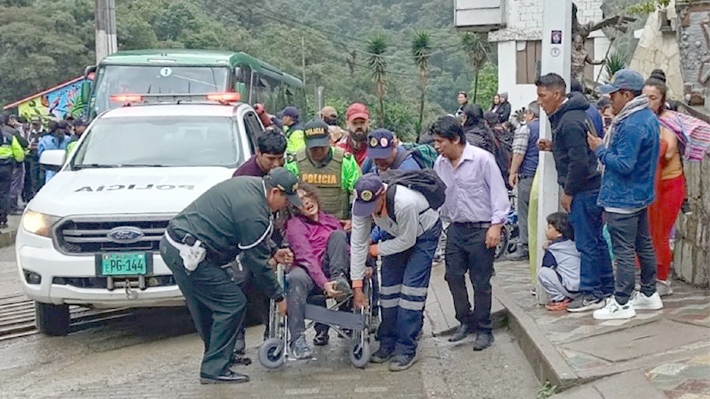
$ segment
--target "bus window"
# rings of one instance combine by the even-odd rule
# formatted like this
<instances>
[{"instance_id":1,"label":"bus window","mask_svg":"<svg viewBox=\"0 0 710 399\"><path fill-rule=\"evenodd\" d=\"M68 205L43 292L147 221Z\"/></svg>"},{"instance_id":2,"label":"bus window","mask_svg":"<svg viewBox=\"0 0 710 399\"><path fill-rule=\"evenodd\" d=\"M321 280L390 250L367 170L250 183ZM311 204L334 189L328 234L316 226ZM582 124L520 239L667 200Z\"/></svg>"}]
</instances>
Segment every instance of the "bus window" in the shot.
<instances>
[{"instance_id":1,"label":"bus window","mask_svg":"<svg viewBox=\"0 0 710 399\"><path fill-rule=\"evenodd\" d=\"M250 90L249 90L251 78L252 70L247 66L237 66L234 70L234 88L236 92L240 93L242 99L248 99Z\"/></svg>"}]
</instances>

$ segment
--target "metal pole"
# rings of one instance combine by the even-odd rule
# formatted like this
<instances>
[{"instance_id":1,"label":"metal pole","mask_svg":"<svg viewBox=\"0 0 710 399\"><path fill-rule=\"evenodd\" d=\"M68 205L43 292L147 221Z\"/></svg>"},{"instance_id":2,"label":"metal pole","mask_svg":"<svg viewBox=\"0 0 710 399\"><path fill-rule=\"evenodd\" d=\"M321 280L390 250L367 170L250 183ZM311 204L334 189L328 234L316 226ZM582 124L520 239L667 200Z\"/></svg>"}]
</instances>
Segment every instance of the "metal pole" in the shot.
<instances>
[{"instance_id":1,"label":"metal pole","mask_svg":"<svg viewBox=\"0 0 710 399\"><path fill-rule=\"evenodd\" d=\"M117 51L116 21L115 10L115 0L96 0L95 7L95 49L97 64L105 57Z\"/></svg>"},{"instance_id":2,"label":"metal pole","mask_svg":"<svg viewBox=\"0 0 710 399\"><path fill-rule=\"evenodd\" d=\"M543 9L542 48L541 74L556 73L561 76L567 83L567 88L570 88L571 60L572 0L544 0ZM539 198L537 224L538 249L546 241L545 230L547 225L546 216L559 210L559 190L554 160L551 152L540 152L538 171L538 188ZM540 122L540 138L552 139L551 127L547 115L541 109ZM537 287L537 298L539 304L547 304L548 298L542 286L538 282ZM536 268L540 267L544 253L539 249L537 251Z\"/></svg>"},{"instance_id":3,"label":"metal pole","mask_svg":"<svg viewBox=\"0 0 710 399\"><path fill-rule=\"evenodd\" d=\"M302 35L302 79L305 86L306 83L306 68L305 49L305 39Z\"/></svg>"},{"instance_id":4,"label":"metal pole","mask_svg":"<svg viewBox=\"0 0 710 399\"><path fill-rule=\"evenodd\" d=\"M318 111L320 111L324 106L324 88L323 86L319 86L317 87L317 91L316 102Z\"/></svg>"}]
</instances>

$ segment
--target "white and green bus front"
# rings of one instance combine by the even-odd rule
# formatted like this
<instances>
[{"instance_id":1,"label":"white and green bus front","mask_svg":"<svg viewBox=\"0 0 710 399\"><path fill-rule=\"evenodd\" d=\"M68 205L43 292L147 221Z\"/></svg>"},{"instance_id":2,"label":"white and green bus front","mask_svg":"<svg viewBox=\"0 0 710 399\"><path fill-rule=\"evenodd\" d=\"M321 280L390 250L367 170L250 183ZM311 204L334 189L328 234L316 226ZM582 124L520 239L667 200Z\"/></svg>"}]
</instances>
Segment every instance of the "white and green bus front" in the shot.
<instances>
[{"instance_id":1,"label":"white and green bus front","mask_svg":"<svg viewBox=\"0 0 710 399\"><path fill-rule=\"evenodd\" d=\"M304 86L300 80L244 53L206 50L135 50L115 53L106 57L96 66L87 67L84 73L85 81L82 91L82 96L87 104L88 118L92 119L103 112L124 105L111 100L127 94L200 94L230 92L240 92L243 101L250 104L261 103L274 112L288 105L305 106Z\"/></svg>"}]
</instances>

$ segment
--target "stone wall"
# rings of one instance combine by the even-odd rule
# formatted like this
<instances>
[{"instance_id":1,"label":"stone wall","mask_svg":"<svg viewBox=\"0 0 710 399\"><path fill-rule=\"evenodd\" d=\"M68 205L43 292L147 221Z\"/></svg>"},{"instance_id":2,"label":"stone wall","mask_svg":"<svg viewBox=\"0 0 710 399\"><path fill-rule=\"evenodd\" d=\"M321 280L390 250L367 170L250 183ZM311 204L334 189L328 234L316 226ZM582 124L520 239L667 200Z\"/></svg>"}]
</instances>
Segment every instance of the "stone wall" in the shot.
<instances>
[{"instance_id":1,"label":"stone wall","mask_svg":"<svg viewBox=\"0 0 710 399\"><path fill-rule=\"evenodd\" d=\"M629 67L641 73L643 76L648 77L654 69L661 68L666 74L669 93L669 98L676 100L683 100L684 88L683 78L681 71L679 49L676 33L672 31L664 33L661 29L661 20L664 14L660 12L653 12L648 18L642 34L631 61ZM669 19L676 16L668 15Z\"/></svg>"},{"instance_id":2,"label":"stone wall","mask_svg":"<svg viewBox=\"0 0 710 399\"><path fill-rule=\"evenodd\" d=\"M704 287L710 287L710 155L701 163L686 163L685 170L691 213L685 215L681 214L677 226L674 255L674 271L676 278L694 285Z\"/></svg>"},{"instance_id":3,"label":"stone wall","mask_svg":"<svg viewBox=\"0 0 710 399\"><path fill-rule=\"evenodd\" d=\"M710 0L676 0L676 6L679 24L679 41L682 71L685 84L684 91L685 99L692 105L702 105L710 89Z\"/></svg>"}]
</instances>

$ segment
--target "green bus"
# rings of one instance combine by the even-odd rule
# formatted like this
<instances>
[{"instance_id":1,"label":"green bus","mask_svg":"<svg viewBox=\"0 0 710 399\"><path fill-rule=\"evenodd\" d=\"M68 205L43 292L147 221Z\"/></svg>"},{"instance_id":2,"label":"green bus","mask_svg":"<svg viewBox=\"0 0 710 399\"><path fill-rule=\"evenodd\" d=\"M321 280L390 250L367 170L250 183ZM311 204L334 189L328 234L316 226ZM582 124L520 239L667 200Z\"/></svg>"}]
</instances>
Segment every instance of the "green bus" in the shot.
<instances>
[{"instance_id":1,"label":"green bus","mask_svg":"<svg viewBox=\"0 0 710 399\"><path fill-rule=\"evenodd\" d=\"M106 57L97 65L87 67L84 72L85 81L82 90L82 98L87 105L88 118L92 119L102 112L123 104L111 101L111 97L122 94L200 94L226 92L238 92L241 96L241 101L250 104L263 103L268 111L273 114L289 105L295 105L304 110L306 104L304 84L301 80L243 52L170 49L172 50L140 50L117 52Z\"/></svg>"}]
</instances>

